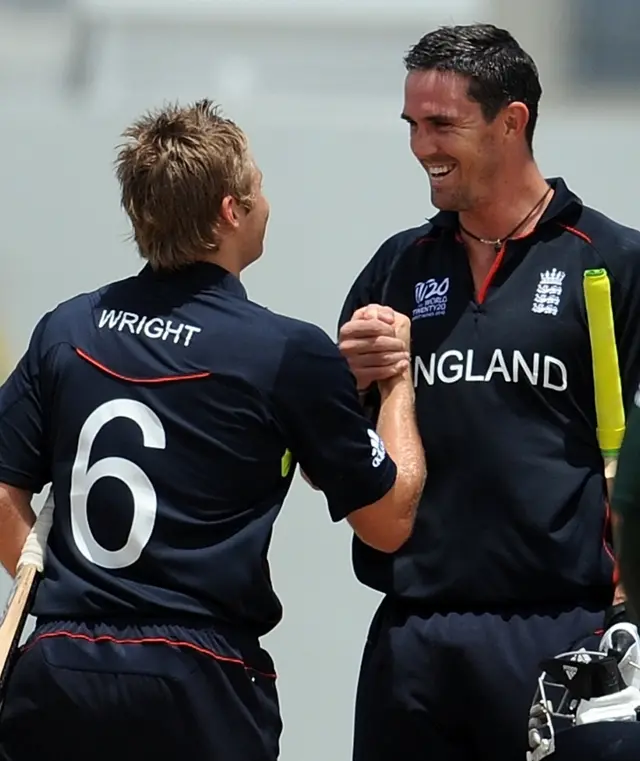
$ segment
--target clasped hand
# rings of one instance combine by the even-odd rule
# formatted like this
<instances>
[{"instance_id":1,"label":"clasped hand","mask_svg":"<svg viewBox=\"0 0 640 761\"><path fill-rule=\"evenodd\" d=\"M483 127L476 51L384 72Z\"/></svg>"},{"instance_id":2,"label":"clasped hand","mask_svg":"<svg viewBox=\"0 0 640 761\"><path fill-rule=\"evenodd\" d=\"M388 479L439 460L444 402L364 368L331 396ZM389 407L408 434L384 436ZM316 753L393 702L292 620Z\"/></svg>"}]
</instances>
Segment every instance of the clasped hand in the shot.
<instances>
[{"instance_id":1,"label":"clasped hand","mask_svg":"<svg viewBox=\"0 0 640 761\"><path fill-rule=\"evenodd\" d=\"M358 389L364 392L372 383L387 381L409 370L410 362L411 322L408 317L386 306L371 304L357 310L349 321L342 326L339 333L339 347L342 354L347 360L352 371L356 377Z\"/></svg>"}]
</instances>

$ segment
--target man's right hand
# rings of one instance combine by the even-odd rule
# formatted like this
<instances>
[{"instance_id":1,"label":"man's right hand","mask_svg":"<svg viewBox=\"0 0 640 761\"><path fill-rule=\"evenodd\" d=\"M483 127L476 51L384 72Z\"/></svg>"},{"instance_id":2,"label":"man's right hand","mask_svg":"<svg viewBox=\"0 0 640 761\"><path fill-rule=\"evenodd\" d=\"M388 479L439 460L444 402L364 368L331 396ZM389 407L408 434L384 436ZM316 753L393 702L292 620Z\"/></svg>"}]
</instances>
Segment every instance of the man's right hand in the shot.
<instances>
[{"instance_id":1,"label":"man's right hand","mask_svg":"<svg viewBox=\"0 0 640 761\"><path fill-rule=\"evenodd\" d=\"M339 347L356 378L358 389L364 391L374 382L387 380L408 370L410 365L410 322L408 318L395 312L392 308L373 304L362 308L354 313L350 321L343 325L339 334Z\"/></svg>"}]
</instances>

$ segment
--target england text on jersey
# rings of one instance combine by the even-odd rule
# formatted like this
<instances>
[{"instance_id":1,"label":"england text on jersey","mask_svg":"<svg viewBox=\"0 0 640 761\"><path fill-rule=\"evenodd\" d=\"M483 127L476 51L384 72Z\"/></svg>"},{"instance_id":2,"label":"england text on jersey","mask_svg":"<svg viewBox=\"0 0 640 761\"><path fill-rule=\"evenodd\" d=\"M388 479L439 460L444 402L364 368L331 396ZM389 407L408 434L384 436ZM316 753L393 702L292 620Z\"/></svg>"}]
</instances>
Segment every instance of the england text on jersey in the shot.
<instances>
[{"instance_id":1,"label":"england text on jersey","mask_svg":"<svg viewBox=\"0 0 640 761\"><path fill-rule=\"evenodd\" d=\"M414 366L414 384L416 388L422 380L430 386L437 382L448 384L461 382L472 383L490 383L496 378L508 383L528 383L535 386L540 385L547 389L564 392L568 386L567 368L561 360L551 356L533 352L530 357L525 357L518 349L507 355L499 347L493 351L488 365L478 366L473 349L463 351L456 349L449 349L440 354L434 352L427 359L417 355L413 358Z\"/></svg>"}]
</instances>

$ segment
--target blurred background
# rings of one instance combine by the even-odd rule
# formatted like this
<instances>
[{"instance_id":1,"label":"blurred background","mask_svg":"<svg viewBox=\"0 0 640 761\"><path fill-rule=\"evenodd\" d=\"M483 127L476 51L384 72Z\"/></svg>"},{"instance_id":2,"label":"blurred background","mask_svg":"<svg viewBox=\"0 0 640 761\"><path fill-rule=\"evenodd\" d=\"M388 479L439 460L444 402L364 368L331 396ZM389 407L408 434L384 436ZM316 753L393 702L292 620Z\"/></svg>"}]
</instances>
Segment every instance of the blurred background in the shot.
<instances>
[{"instance_id":1,"label":"blurred background","mask_svg":"<svg viewBox=\"0 0 640 761\"><path fill-rule=\"evenodd\" d=\"M547 176L563 175L585 202L629 225L640 225L637 209L638 121L640 114L640 2L633 0L259 0L0 0L0 349L2 377L22 353L36 320L62 300L139 270L140 262L129 241L112 168L120 133L140 112L167 102L213 97L249 134L273 208L265 255L243 278L252 298L276 310L315 322L333 334L341 303L355 275L386 237L431 215L427 181L408 151L407 128L401 121L404 52L426 32L439 24L487 21L508 27L539 63L544 92L535 146L537 158ZM353 701L360 656L377 596L359 586L351 573L349 530L330 524L323 499L298 479L277 525L271 555L274 582L286 608L282 625L264 641L277 662L284 723L281 761L341 761L350 758ZM1 576L0 598L9 592L8 576Z\"/></svg>"}]
</instances>

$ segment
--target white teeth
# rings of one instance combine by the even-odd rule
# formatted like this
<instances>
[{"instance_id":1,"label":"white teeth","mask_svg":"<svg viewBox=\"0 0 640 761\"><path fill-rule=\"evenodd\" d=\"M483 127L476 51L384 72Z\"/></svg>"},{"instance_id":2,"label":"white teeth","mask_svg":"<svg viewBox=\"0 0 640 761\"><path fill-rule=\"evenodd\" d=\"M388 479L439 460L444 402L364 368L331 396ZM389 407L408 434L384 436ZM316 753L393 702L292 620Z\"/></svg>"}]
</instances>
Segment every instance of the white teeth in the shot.
<instances>
[{"instance_id":1,"label":"white teeth","mask_svg":"<svg viewBox=\"0 0 640 761\"><path fill-rule=\"evenodd\" d=\"M447 174L454 169L454 165L442 165L438 166L432 166L428 167L428 172L430 176L435 177L441 177Z\"/></svg>"}]
</instances>

